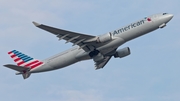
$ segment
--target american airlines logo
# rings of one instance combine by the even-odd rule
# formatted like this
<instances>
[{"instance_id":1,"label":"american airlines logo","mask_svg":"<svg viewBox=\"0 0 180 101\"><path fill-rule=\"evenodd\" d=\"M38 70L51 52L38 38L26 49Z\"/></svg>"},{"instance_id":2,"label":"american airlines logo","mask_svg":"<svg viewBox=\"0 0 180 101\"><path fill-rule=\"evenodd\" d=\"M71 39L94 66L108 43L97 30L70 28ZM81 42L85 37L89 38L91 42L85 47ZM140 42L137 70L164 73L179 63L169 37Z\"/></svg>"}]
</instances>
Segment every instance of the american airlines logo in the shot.
<instances>
[{"instance_id":1,"label":"american airlines logo","mask_svg":"<svg viewBox=\"0 0 180 101\"><path fill-rule=\"evenodd\" d=\"M139 26L145 23L145 22L146 21L142 20L135 23L132 23L131 25L124 27L118 30L116 30L112 33L110 33L114 35L119 34L125 32L131 29Z\"/></svg>"}]
</instances>

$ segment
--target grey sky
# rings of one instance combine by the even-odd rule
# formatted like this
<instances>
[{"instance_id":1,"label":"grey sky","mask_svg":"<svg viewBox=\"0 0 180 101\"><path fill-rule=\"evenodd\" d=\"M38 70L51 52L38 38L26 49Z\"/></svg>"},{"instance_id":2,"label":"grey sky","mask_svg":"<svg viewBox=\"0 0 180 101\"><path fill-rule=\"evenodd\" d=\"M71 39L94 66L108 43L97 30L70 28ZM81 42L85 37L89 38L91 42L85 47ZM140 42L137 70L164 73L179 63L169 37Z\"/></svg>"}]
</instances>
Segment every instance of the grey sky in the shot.
<instances>
[{"instance_id":1,"label":"grey sky","mask_svg":"<svg viewBox=\"0 0 180 101\"><path fill-rule=\"evenodd\" d=\"M180 48L180 31L179 27L180 15L179 10L180 0L153 0L149 1L141 0L131 0L127 1L113 0L59 0L50 1L46 0L41 1L33 0L25 0L27 1L19 0L0 0L0 62L1 67L0 72L0 99L3 101L15 101L19 100L34 101L40 100L45 101L180 101L180 95ZM72 44L64 44L66 41L58 41L58 39L50 33L44 31L35 27L31 22L34 21L60 28L92 35L99 35L116 29L145 17L149 15L164 12L175 14L173 19L164 29L160 29L156 31L127 43L120 47L121 48L128 46L131 48L131 55L121 59L116 59L112 58L108 64L102 70L94 70L94 64L92 60L80 62L60 70L50 72L31 75L31 77L25 80L20 76L15 76L15 71L9 69L1 66L8 63L14 64L13 60L7 55L7 52L14 49L18 50L34 58L40 59L44 59L50 56L70 48Z\"/></svg>"}]
</instances>

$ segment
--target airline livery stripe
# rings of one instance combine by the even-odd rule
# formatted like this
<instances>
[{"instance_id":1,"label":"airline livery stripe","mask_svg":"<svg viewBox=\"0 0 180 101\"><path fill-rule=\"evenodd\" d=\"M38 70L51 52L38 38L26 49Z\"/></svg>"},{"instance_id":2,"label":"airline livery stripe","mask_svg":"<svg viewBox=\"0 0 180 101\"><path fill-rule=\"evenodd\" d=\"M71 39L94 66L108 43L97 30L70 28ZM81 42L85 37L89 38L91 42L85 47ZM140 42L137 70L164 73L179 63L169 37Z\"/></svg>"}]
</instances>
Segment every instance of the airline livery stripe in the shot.
<instances>
[{"instance_id":1,"label":"airline livery stripe","mask_svg":"<svg viewBox=\"0 0 180 101\"><path fill-rule=\"evenodd\" d=\"M32 69L42 64L43 64L43 62L39 62L38 64L31 66L31 70Z\"/></svg>"},{"instance_id":2,"label":"airline livery stripe","mask_svg":"<svg viewBox=\"0 0 180 101\"><path fill-rule=\"evenodd\" d=\"M23 53L16 53L17 56L21 55Z\"/></svg>"},{"instance_id":3,"label":"airline livery stripe","mask_svg":"<svg viewBox=\"0 0 180 101\"><path fill-rule=\"evenodd\" d=\"M20 58L23 60L30 59L29 57L22 57L24 58Z\"/></svg>"},{"instance_id":4,"label":"airline livery stripe","mask_svg":"<svg viewBox=\"0 0 180 101\"><path fill-rule=\"evenodd\" d=\"M35 61L34 61L24 66L27 67L40 61L37 60Z\"/></svg>"},{"instance_id":5,"label":"airline livery stripe","mask_svg":"<svg viewBox=\"0 0 180 101\"><path fill-rule=\"evenodd\" d=\"M23 56L19 57L23 60L27 59L29 57Z\"/></svg>"},{"instance_id":6,"label":"airline livery stripe","mask_svg":"<svg viewBox=\"0 0 180 101\"><path fill-rule=\"evenodd\" d=\"M24 55L20 55L17 57L23 58L26 56Z\"/></svg>"},{"instance_id":7,"label":"airline livery stripe","mask_svg":"<svg viewBox=\"0 0 180 101\"><path fill-rule=\"evenodd\" d=\"M15 54L10 57L13 58L17 56Z\"/></svg>"},{"instance_id":8,"label":"airline livery stripe","mask_svg":"<svg viewBox=\"0 0 180 101\"><path fill-rule=\"evenodd\" d=\"M17 54L19 56L20 56L25 54L19 53L14 53Z\"/></svg>"},{"instance_id":9,"label":"airline livery stripe","mask_svg":"<svg viewBox=\"0 0 180 101\"><path fill-rule=\"evenodd\" d=\"M25 55L21 53L20 53L18 56Z\"/></svg>"},{"instance_id":10,"label":"airline livery stripe","mask_svg":"<svg viewBox=\"0 0 180 101\"><path fill-rule=\"evenodd\" d=\"M20 58L16 56L16 57L13 58L14 60L18 58Z\"/></svg>"},{"instance_id":11,"label":"airline livery stripe","mask_svg":"<svg viewBox=\"0 0 180 101\"><path fill-rule=\"evenodd\" d=\"M8 52L8 54L11 54L13 52Z\"/></svg>"},{"instance_id":12,"label":"airline livery stripe","mask_svg":"<svg viewBox=\"0 0 180 101\"><path fill-rule=\"evenodd\" d=\"M15 50L11 51L14 52L18 52Z\"/></svg>"},{"instance_id":13,"label":"airline livery stripe","mask_svg":"<svg viewBox=\"0 0 180 101\"><path fill-rule=\"evenodd\" d=\"M26 62L23 61L17 64L19 66L23 64L24 63Z\"/></svg>"},{"instance_id":14,"label":"airline livery stripe","mask_svg":"<svg viewBox=\"0 0 180 101\"><path fill-rule=\"evenodd\" d=\"M16 51L12 53L18 54L20 52Z\"/></svg>"},{"instance_id":15,"label":"airline livery stripe","mask_svg":"<svg viewBox=\"0 0 180 101\"><path fill-rule=\"evenodd\" d=\"M18 58L14 60L16 62L22 59Z\"/></svg>"},{"instance_id":16,"label":"airline livery stripe","mask_svg":"<svg viewBox=\"0 0 180 101\"><path fill-rule=\"evenodd\" d=\"M10 52L12 52L15 53L19 51L14 50Z\"/></svg>"},{"instance_id":17,"label":"airline livery stripe","mask_svg":"<svg viewBox=\"0 0 180 101\"><path fill-rule=\"evenodd\" d=\"M32 58L28 58L28 59L23 60L26 62L27 62L31 60L32 60Z\"/></svg>"}]
</instances>

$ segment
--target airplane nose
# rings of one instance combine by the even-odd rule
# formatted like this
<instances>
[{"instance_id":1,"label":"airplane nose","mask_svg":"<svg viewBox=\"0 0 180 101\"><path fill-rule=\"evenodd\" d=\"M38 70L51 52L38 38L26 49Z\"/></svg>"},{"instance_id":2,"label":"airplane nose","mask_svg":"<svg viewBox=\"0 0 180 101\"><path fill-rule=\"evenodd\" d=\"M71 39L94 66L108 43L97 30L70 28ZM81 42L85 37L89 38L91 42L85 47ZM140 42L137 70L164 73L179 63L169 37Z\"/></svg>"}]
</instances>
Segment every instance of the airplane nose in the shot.
<instances>
[{"instance_id":1,"label":"airplane nose","mask_svg":"<svg viewBox=\"0 0 180 101\"><path fill-rule=\"evenodd\" d=\"M168 23L171 19L172 19L174 15L172 14L167 14L166 17Z\"/></svg>"},{"instance_id":2,"label":"airplane nose","mask_svg":"<svg viewBox=\"0 0 180 101\"><path fill-rule=\"evenodd\" d=\"M169 19L171 20L172 19L174 15L172 14L168 14Z\"/></svg>"},{"instance_id":3,"label":"airplane nose","mask_svg":"<svg viewBox=\"0 0 180 101\"><path fill-rule=\"evenodd\" d=\"M165 27L168 22L172 19L174 15L173 14L163 13L162 17L161 15L159 22L160 20L161 25L158 27L161 28Z\"/></svg>"}]
</instances>

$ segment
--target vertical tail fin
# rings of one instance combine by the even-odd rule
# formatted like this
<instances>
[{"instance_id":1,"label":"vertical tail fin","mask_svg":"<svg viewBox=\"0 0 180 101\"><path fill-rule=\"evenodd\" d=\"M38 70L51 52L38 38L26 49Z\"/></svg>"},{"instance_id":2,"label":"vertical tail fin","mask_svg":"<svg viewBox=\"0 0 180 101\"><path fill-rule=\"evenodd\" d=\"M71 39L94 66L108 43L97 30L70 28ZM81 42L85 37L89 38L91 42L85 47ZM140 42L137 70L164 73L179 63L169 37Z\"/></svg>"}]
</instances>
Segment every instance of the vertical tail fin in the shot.
<instances>
[{"instance_id":1,"label":"vertical tail fin","mask_svg":"<svg viewBox=\"0 0 180 101\"><path fill-rule=\"evenodd\" d=\"M40 66L44 63L36 59L32 58L31 57L20 52L15 50L12 51L8 52L8 53L12 59L13 59L15 63L17 63L18 66L26 67L30 67L30 69L32 69Z\"/></svg>"},{"instance_id":2,"label":"vertical tail fin","mask_svg":"<svg viewBox=\"0 0 180 101\"><path fill-rule=\"evenodd\" d=\"M17 62L17 65L10 65L12 64L4 65L4 66L17 71L19 72L15 74L18 74L16 75L22 74L23 78L25 79L29 77L31 73L30 72L31 69L38 67L44 64L43 63L43 62L40 61L36 59L30 57L18 51L14 50L9 52L8 53L12 59L13 59L16 64Z\"/></svg>"}]
</instances>

